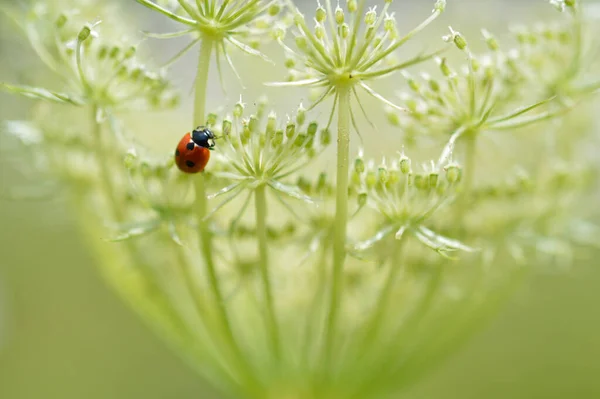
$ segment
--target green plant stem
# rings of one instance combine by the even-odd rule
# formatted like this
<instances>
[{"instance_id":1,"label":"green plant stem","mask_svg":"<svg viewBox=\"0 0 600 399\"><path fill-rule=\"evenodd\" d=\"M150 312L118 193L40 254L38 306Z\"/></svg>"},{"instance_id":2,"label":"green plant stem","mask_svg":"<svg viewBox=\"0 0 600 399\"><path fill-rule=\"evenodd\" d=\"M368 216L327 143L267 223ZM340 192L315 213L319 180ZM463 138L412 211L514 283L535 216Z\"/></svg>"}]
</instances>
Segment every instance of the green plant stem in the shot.
<instances>
[{"instance_id":1,"label":"green plant stem","mask_svg":"<svg viewBox=\"0 0 600 399\"><path fill-rule=\"evenodd\" d=\"M444 269L441 265L437 265L437 269L429 279L428 283L413 309L401 323L401 325L396 332L392 334L392 339L381 345L387 353L373 353L370 360L375 359L383 355L389 356L381 362L373 365L379 369L370 373L373 377L367 380L355 394L349 397L349 399L358 399L366 397L376 391L383 383L389 374L389 370L397 363L398 354L409 348L414 341L410 340L416 336L423 320L427 317L436 296L439 292L439 287L442 280Z\"/></svg>"},{"instance_id":2,"label":"green plant stem","mask_svg":"<svg viewBox=\"0 0 600 399\"><path fill-rule=\"evenodd\" d=\"M209 287L215 303L217 320L222 334L222 338L234 361L240 369L244 383L254 390L259 388L251 370L234 336L218 277L214 260L212 236L209 222L205 220L208 213L208 203L206 191L206 176L202 173L194 179L196 200L195 208L198 227L199 245L204 261L209 283ZM205 38L201 41L194 92L194 106L193 117L194 127L201 126L205 123L206 111L206 96L212 50L214 44L210 38Z\"/></svg>"},{"instance_id":3,"label":"green plant stem","mask_svg":"<svg viewBox=\"0 0 600 399\"><path fill-rule=\"evenodd\" d=\"M208 39L205 39L201 41L194 91L194 106L193 117L194 127L203 125L205 123L206 111L206 96L207 88L213 44L212 40Z\"/></svg>"},{"instance_id":4,"label":"green plant stem","mask_svg":"<svg viewBox=\"0 0 600 399\"><path fill-rule=\"evenodd\" d=\"M456 221L458 222L457 226L463 226L464 217L468 209L469 203L469 197L473 189L475 168L476 168L476 148L477 132L469 132L463 138L465 145L465 155L464 178L462 185L462 189L456 214Z\"/></svg>"},{"instance_id":5,"label":"green plant stem","mask_svg":"<svg viewBox=\"0 0 600 399\"><path fill-rule=\"evenodd\" d=\"M382 287L371 319L367 322L366 331L358 350L358 360L360 363L360 357L367 352L368 348L377 337L381 327L381 323L387 311L392 291L397 281L398 274L401 269L401 265L395 263L398 262L406 239L403 235L396 244L393 254L390 258L389 270Z\"/></svg>"},{"instance_id":6,"label":"green plant stem","mask_svg":"<svg viewBox=\"0 0 600 399\"><path fill-rule=\"evenodd\" d=\"M349 150L350 136L350 99L351 87L346 85L338 87L338 94L339 98L337 111L338 115L336 190L336 206L334 222L333 249L333 271L332 276L330 306L327 318L325 343L326 359L329 359L334 343L335 333L342 292L343 278L343 271L346 253L346 244L348 209Z\"/></svg>"},{"instance_id":7,"label":"green plant stem","mask_svg":"<svg viewBox=\"0 0 600 399\"><path fill-rule=\"evenodd\" d=\"M266 198L265 185L261 185L255 189L256 226L257 231L260 271L264 292L267 309L267 322L273 353L278 360L280 356L280 341L279 330L276 312L274 306L273 294L270 280L267 238L267 228L266 224L267 214L267 203Z\"/></svg>"},{"instance_id":8,"label":"green plant stem","mask_svg":"<svg viewBox=\"0 0 600 399\"><path fill-rule=\"evenodd\" d=\"M95 105L91 107L90 122L92 130L92 138L94 145L100 170L101 187L106 196L108 208L108 212L117 223L122 223L124 219L123 206L118 200L116 195L111 172L108 163L109 157L106 156L106 148L102 133L102 126L97 119L97 115L99 112L99 107ZM155 276L148 268L142 266L145 262L140 257L134 244L127 240L124 244L126 248L126 252L134 265L141 265L138 269L142 276L145 286L146 293L149 298L154 298L156 301L155 305L163 312L163 317L167 318L171 326L173 326L175 331L182 335L178 338L184 339L191 339L191 335L189 329L184 321L170 303L161 293L160 285Z\"/></svg>"},{"instance_id":9,"label":"green plant stem","mask_svg":"<svg viewBox=\"0 0 600 399\"><path fill-rule=\"evenodd\" d=\"M308 369L314 365L310 362L317 359L314 358L315 354L314 347L318 347L315 343L317 340L316 331L321 331L316 321L321 320L324 307L323 305L326 292L328 256L329 252L332 233L329 229L324 235L322 242L322 248L319 255L319 259L315 264L317 268L317 279L315 285L315 292L306 316L304 331L302 358L301 363L303 368Z\"/></svg>"}]
</instances>

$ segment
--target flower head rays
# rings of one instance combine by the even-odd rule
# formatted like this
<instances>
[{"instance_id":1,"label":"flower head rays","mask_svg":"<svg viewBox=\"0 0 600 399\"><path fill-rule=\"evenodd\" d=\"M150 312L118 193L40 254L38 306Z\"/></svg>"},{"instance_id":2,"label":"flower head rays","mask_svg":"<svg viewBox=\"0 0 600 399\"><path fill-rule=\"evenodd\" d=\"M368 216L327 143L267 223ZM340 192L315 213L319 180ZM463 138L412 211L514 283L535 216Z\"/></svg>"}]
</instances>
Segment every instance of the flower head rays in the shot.
<instances>
[{"instance_id":1,"label":"flower head rays","mask_svg":"<svg viewBox=\"0 0 600 399\"><path fill-rule=\"evenodd\" d=\"M289 197L309 202L313 201L297 187L284 181L316 157L331 142L328 130L319 130L316 122L306 122L305 110L301 105L294 120L289 118L285 124L280 123L275 113L271 112L265 118L264 105L260 103L258 113L243 118L244 104L240 101L234 108L232 117L226 116L219 127L216 123L216 115L209 115L209 123L220 141L215 152L215 156L219 171L214 173L223 181L230 181L230 184L209 197L213 198L225 196L225 200L217 207L215 211L228 203L245 190L249 190L251 194L254 189L262 185L268 185L283 205L289 208L285 202L284 197Z\"/></svg>"},{"instance_id":2,"label":"flower head rays","mask_svg":"<svg viewBox=\"0 0 600 399\"><path fill-rule=\"evenodd\" d=\"M439 16L445 8L445 1L436 1L432 15L415 28L403 36L399 34L394 16L389 9L392 1L386 1L380 13L375 6L366 11L366 0L348 0L346 12L338 5L334 10L330 0L326 0L324 6L319 3L314 18L314 29L310 29L309 24L298 10L294 11L295 37L296 50L279 41L290 57L286 64L290 70L289 81L270 84L280 86L299 86L323 88L321 95L311 106L312 108L329 97L334 95L334 108L341 88L349 88L362 109L358 95L357 88L361 89L371 96L397 109L401 109L368 86L367 81L383 77L431 58L439 52L431 54L421 54L401 62L393 60L394 52ZM290 1L290 7L294 9Z\"/></svg>"},{"instance_id":3,"label":"flower head rays","mask_svg":"<svg viewBox=\"0 0 600 399\"><path fill-rule=\"evenodd\" d=\"M228 53L227 46L230 45L248 54L266 58L263 54L255 49L261 41L269 37L269 33L281 9L278 0L267 1L263 0L250 0L246 1L230 0L197 0L193 3L189 0L172 0L164 1L136 0L141 4L168 17L185 26L184 30L163 34L147 33L152 37L167 39L190 35L194 39L166 64L171 64L179 59L200 41L211 44L216 56L217 67L221 76L221 56L225 59L238 78L239 76Z\"/></svg>"}]
</instances>

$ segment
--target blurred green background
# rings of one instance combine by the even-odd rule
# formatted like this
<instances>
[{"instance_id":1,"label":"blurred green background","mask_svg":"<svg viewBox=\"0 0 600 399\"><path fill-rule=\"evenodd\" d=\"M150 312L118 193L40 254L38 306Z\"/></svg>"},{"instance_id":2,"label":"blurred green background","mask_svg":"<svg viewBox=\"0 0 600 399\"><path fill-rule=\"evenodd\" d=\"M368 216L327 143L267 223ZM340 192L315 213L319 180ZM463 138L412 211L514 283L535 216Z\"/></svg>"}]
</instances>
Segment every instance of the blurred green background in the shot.
<instances>
[{"instance_id":1,"label":"blurred green background","mask_svg":"<svg viewBox=\"0 0 600 399\"><path fill-rule=\"evenodd\" d=\"M58 199L49 201L16 202L0 200L0 399L112 399L213 398L217 396L129 311L100 279L94 267L94 261L84 246L66 202ZM596 261L591 259L562 274L539 275L519 291L498 317L460 351L407 393L406 398L422 399L429 398L459 399L482 398L600 398L600 271ZM497 1L454 1L457 9L469 10L469 14L450 15L447 19L467 21L478 14L478 24L498 28L516 19L525 20L534 13L526 7L543 6L541 1L521 2L519 8ZM25 42L10 33L5 20L0 23L1 47L0 80L18 81L17 69L27 70L32 54L14 50ZM25 116L27 101L0 94L0 119L14 119ZM3 151L0 155L0 189L4 190L20 182L20 176L9 164L10 153ZM419 0L407 10L431 8L431 1ZM437 29L443 31L443 23Z\"/></svg>"}]
</instances>

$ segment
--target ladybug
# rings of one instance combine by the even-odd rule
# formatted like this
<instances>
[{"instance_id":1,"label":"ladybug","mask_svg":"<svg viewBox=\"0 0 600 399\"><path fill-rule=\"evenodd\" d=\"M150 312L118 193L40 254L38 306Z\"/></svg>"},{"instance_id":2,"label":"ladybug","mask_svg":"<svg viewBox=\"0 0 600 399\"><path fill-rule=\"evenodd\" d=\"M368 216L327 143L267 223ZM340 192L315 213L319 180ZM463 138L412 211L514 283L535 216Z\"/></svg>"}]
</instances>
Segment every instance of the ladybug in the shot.
<instances>
[{"instance_id":1,"label":"ladybug","mask_svg":"<svg viewBox=\"0 0 600 399\"><path fill-rule=\"evenodd\" d=\"M185 173L195 173L202 172L210 159L210 150L214 149L215 143L215 137L212 131L203 126L199 126L190 133L186 133L180 141L175 151L175 163L180 170Z\"/></svg>"}]
</instances>

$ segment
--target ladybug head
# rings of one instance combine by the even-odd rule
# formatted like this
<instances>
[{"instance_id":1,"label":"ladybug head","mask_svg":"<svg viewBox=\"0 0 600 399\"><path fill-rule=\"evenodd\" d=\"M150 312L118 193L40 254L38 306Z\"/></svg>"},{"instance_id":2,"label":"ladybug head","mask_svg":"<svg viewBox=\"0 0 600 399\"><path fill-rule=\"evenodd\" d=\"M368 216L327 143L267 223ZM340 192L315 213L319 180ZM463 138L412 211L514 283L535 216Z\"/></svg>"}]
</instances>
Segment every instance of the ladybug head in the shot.
<instances>
[{"instance_id":1,"label":"ladybug head","mask_svg":"<svg viewBox=\"0 0 600 399\"><path fill-rule=\"evenodd\" d=\"M193 142L197 145L204 148L213 149L215 145L215 136L212 131L207 128L203 126L200 126L192 131L191 137Z\"/></svg>"}]
</instances>

